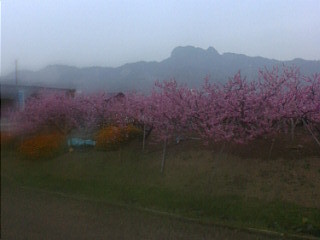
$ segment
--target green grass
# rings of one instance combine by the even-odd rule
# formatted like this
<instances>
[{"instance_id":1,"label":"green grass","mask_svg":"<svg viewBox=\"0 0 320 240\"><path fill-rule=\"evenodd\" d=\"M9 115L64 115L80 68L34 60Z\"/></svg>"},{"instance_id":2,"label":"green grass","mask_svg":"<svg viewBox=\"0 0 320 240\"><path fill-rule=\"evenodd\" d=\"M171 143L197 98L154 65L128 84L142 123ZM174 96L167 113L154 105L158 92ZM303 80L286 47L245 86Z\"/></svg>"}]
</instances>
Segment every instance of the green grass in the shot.
<instances>
[{"instance_id":1,"label":"green grass","mask_svg":"<svg viewBox=\"0 0 320 240\"><path fill-rule=\"evenodd\" d=\"M244 185L234 181L232 188L239 190L221 194L219 188L223 187L230 188L230 186L215 182L210 174L209 166L203 166L200 159L210 158L207 153L196 151L189 151L171 154L168 160L165 174L160 174L160 165L161 151L143 154L135 148L128 147L119 151L109 152L81 152L68 153L54 159L39 161L28 161L20 159L14 155L2 155L2 173L12 179L19 185L60 192L76 196L105 201L111 203L129 204L134 207L148 208L197 219L202 222L209 223L221 223L239 227L251 227L269 229L289 233L307 233L319 236L320 222L320 209L301 206L292 202L283 201L279 199L266 200L258 196L245 196L240 193ZM219 174L230 184L228 172Z\"/></svg>"}]
</instances>

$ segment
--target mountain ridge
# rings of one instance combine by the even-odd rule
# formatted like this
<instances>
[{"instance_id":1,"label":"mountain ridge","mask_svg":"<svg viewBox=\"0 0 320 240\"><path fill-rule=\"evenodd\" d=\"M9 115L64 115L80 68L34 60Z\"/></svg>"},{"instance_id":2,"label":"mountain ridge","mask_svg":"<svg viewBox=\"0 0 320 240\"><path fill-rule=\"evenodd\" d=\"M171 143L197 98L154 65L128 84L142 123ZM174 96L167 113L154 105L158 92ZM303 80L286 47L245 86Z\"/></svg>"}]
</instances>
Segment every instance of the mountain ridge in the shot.
<instances>
[{"instance_id":1,"label":"mountain ridge","mask_svg":"<svg viewBox=\"0 0 320 240\"><path fill-rule=\"evenodd\" d=\"M306 60L299 58L287 61L283 61L265 58L260 56L250 57L244 54L230 53L226 53L220 54L214 47L210 47L206 50L198 47L190 46L180 46L173 49L169 57L161 61L140 61L131 63L127 63L118 67L102 67L98 66L84 67L79 68L74 66L58 64L49 65L37 71L30 71L28 70L18 71L18 79L21 84L32 85L40 82L43 85L59 87L69 87L76 88L83 91L123 91L130 90L147 91L151 89L155 80L168 80L174 78L179 82L188 84L191 87L196 87L202 84L205 77L210 75L210 79L217 82L223 82L240 70L242 74L246 76L250 80L257 78L258 70L265 67L270 68L283 65L290 66L294 65L300 68L302 74L309 75L320 71L320 60ZM1 78L1 82L10 82L14 83L15 73L11 73Z\"/></svg>"}]
</instances>

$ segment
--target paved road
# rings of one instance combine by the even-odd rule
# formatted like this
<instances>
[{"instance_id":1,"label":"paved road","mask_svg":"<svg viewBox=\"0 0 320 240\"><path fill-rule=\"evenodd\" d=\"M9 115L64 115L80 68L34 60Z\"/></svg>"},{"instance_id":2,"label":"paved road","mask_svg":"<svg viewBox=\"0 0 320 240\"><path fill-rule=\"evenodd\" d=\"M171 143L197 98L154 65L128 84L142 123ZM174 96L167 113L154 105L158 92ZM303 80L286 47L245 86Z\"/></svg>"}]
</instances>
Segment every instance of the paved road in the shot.
<instances>
[{"instance_id":1,"label":"paved road","mask_svg":"<svg viewBox=\"0 0 320 240\"><path fill-rule=\"evenodd\" d=\"M205 226L195 223L187 222L180 220L136 210L113 206L108 204L70 198L50 193L46 193L36 190L24 189L7 183L2 185L1 204L1 229L2 239L162 239L264 239L262 240L272 239L265 236L260 236L219 227Z\"/></svg>"}]
</instances>

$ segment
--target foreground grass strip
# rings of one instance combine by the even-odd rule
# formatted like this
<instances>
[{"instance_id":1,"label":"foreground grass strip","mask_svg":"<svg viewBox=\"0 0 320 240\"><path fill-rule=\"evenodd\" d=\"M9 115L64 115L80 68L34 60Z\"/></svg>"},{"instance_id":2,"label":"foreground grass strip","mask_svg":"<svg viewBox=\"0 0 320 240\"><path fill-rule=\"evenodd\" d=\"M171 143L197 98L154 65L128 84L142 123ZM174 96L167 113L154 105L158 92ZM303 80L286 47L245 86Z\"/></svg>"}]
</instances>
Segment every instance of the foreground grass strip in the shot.
<instances>
[{"instance_id":1,"label":"foreground grass strip","mask_svg":"<svg viewBox=\"0 0 320 240\"><path fill-rule=\"evenodd\" d=\"M213 226L234 230L237 230L255 234L268 236L273 237L283 238L284 237L288 239L315 240L319 239L319 238L311 236L304 235L300 235L288 233L283 233L275 231L264 229L245 227L239 227L235 226L235 225L210 221L210 222L203 221L200 219L182 216L180 215L148 208L142 207L138 207L131 204L118 203L101 200L94 199L86 197L75 196L73 195L55 191L50 191L42 189L35 188L24 186L16 186L23 189L28 190L40 192L47 194L51 194L80 201L85 201L101 203L107 204L112 206L121 208L138 210L152 214L159 215L167 217L172 218L186 222L197 223L202 225ZM8 179L7 177L3 176L6 180L7 183L9 180L12 185L12 179Z\"/></svg>"},{"instance_id":2,"label":"foreground grass strip","mask_svg":"<svg viewBox=\"0 0 320 240\"><path fill-rule=\"evenodd\" d=\"M129 190L124 188L112 186L111 191L101 191L105 186L103 186L92 188L92 183L85 185L81 182L81 188L76 189L75 186L80 186L79 182L65 181L58 183L56 179L45 178L45 184L38 179L29 180L24 188L41 191L66 197L70 197L80 200L102 202L122 207L138 209L149 212L168 216L180 219L184 221L190 221L202 224L212 225L245 231L252 232L280 237L289 237L293 239L318 239L315 237L304 235L303 232L295 234L291 228L294 224L298 224L296 220L301 218L306 215L313 222L319 222L316 217L320 210L305 209L290 205L276 202L267 204L254 199L246 202L235 196L229 196L213 199L215 198L208 199L199 197L195 198L181 194L175 194L165 189L151 189ZM271 225L276 218L279 222L278 225ZM47 183L51 181L51 185ZM19 185L23 185L20 181Z\"/></svg>"},{"instance_id":3,"label":"foreground grass strip","mask_svg":"<svg viewBox=\"0 0 320 240\"><path fill-rule=\"evenodd\" d=\"M188 160L182 160L174 165L163 175L159 173L159 166L155 155L149 154L139 155L129 150L120 152L100 153L95 152L76 154L70 154L48 161L30 162L17 159L3 161L4 172L13 179L19 185L54 192L62 193L80 198L85 198L162 212L200 221L203 223L229 225L239 229L244 228L265 229L276 232L295 234L320 236L320 209L305 207L295 204L278 200L268 201L256 197L247 198L240 194L215 194L215 188L227 188L231 185L212 185L216 182L210 180L203 170L196 172L195 167L201 166L195 164L194 159ZM232 187L238 187L235 183Z\"/></svg>"}]
</instances>

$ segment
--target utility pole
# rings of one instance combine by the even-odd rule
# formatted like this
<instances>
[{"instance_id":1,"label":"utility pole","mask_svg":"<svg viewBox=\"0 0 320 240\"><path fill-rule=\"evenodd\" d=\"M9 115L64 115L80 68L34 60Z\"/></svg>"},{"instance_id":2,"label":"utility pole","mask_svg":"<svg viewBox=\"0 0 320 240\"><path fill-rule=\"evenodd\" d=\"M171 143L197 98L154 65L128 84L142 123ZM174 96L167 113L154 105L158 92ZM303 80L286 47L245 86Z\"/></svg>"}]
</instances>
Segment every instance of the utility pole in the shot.
<instances>
[{"instance_id":1,"label":"utility pole","mask_svg":"<svg viewBox=\"0 0 320 240\"><path fill-rule=\"evenodd\" d=\"M18 99L17 98L18 102L18 106L20 111L24 109L25 101L25 94L23 89L18 89L17 87L18 92L18 97L17 95ZM18 86L18 61L16 58L15 63L15 80L16 86Z\"/></svg>"},{"instance_id":2,"label":"utility pole","mask_svg":"<svg viewBox=\"0 0 320 240\"><path fill-rule=\"evenodd\" d=\"M17 86L18 84L18 60L15 60L15 80Z\"/></svg>"}]
</instances>

